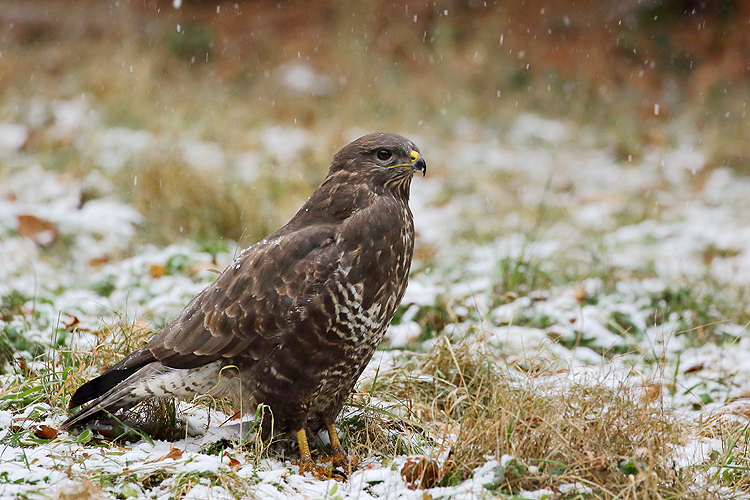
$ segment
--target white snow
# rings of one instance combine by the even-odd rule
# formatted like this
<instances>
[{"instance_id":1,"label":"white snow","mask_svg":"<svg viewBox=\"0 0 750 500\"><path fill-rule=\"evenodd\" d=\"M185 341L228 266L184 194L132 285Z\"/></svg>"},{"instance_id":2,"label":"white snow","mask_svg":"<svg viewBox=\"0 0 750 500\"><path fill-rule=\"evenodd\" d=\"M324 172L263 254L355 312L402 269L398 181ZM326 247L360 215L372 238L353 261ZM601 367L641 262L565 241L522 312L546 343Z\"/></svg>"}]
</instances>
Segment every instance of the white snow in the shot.
<instances>
[{"instance_id":1,"label":"white snow","mask_svg":"<svg viewBox=\"0 0 750 500\"><path fill-rule=\"evenodd\" d=\"M333 82L330 77L318 73L309 65L298 62L294 62L281 65L278 69L280 77L281 83L289 89L299 93L305 93L320 96L325 96L331 94L333 90Z\"/></svg>"},{"instance_id":2,"label":"white snow","mask_svg":"<svg viewBox=\"0 0 750 500\"><path fill-rule=\"evenodd\" d=\"M4 152L14 152L20 150L26 143L29 137L30 133L29 129L23 124L3 122L0 125L0 154Z\"/></svg>"}]
</instances>

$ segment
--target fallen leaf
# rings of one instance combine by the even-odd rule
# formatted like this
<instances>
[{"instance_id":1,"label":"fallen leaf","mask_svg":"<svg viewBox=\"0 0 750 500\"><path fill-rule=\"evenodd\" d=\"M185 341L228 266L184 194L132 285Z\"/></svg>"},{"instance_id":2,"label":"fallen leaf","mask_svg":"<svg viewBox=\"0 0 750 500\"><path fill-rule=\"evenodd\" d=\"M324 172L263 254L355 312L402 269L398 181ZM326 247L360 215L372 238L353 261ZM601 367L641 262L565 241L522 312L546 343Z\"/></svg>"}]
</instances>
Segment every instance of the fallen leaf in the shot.
<instances>
[{"instance_id":1,"label":"fallen leaf","mask_svg":"<svg viewBox=\"0 0 750 500\"><path fill-rule=\"evenodd\" d=\"M70 316L68 320L63 322L63 324L67 330L71 331L80 321L76 316Z\"/></svg>"},{"instance_id":2,"label":"fallen leaf","mask_svg":"<svg viewBox=\"0 0 750 500\"><path fill-rule=\"evenodd\" d=\"M50 427L46 425L41 425L36 428L34 433L37 438L49 440L53 439L57 436L59 431L57 429Z\"/></svg>"},{"instance_id":3,"label":"fallen leaf","mask_svg":"<svg viewBox=\"0 0 750 500\"><path fill-rule=\"evenodd\" d=\"M34 377L38 375L36 371L31 369L24 358L18 357L15 361L21 373L22 373L27 377Z\"/></svg>"},{"instance_id":4,"label":"fallen leaf","mask_svg":"<svg viewBox=\"0 0 750 500\"><path fill-rule=\"evenodd\" d=\"M166 273L166 266L158 264L151 264L149 270L149 275L155 279L163 277Z\"/></svg>"},{"instance_id":5,"label":"fallen leaf","mask_svg":"<svg viewBox=\"0 0 750 500\"><path fill-rule=\"evenodd\" d=\"M171 448L169 452L165 455L157 459L145 462L147 464L154 463L165 460L169 459L178 460L182 457L183 451L177 448Z\"/></svg>"},{"instance_id":6,"label":"fallen leaf","mask_svg":"<svg viewBox=\"0 0 750 500\"><path fill-rule=\"evenodd\" d=\"M39 245L44 246L49 246L54 240L58 234L57 227L53 224L47 221L32 215L18 215L18 231L19 235L30 240Z\"/></svg>"},{"instance_id":7,"label":"fallen leaf","mask_svg":"<svg viewBox=\"0 0 750 500\"><path fill-rule=\"evenodd\" d=\"M227 464L234 472L238 471L241 464L238 460L232 457L226 452L225 452L223 456L229 459L227 463Z\"/></svg>"},{"instance_id":8,"label":"fallen leaf","mask_svg":"<svg viewBox=\"0 0 750 500\"><path fill-rule=\"evenodd\" d=\"M88 264L93 267L99 267L109 262L109 257L107 256L99 256L101 257L96 257L89 260Z\"/></svg>"},{"instance_id":9,"label":"fallen leaf","mask_svg":"<svg viewBox=\"0 0 750 500\"><path fill-rule=\"evenodd\" d=\"M532 428L535 428L541 425L544 421L541 417L534 415L525 418L524 420L527 425Z\"/></svg>"},{"instance_id":10,"label":"fallen leaf","mask_svg":"<svg viewBox=\"0 0 750 500\"><path fill-rule=\"evenodd\" d=\"M401 475L408 488L413 490L418 488L423 489L431 488L436 485L440 476L440 468L434 460L422 457L424 458L409 458L401 471Z\"/></svg>"}]
</instances>

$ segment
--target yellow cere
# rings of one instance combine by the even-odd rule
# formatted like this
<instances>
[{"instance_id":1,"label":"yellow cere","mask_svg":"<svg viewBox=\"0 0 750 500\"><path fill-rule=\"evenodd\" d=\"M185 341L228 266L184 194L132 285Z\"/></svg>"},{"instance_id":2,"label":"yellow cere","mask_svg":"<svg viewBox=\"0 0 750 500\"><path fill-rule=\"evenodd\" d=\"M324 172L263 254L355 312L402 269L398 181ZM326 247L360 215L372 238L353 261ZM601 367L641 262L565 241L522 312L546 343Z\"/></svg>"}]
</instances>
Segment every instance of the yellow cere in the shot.
<instances>
[{"instance_id":1,"label":"yellow cere","mask_svg":"<svg viewBox=\"0 0 750 500\"><path fill-rule=\"evenodd\" d=\"M394 165L388 166L387 168L407 167L411 167L413 162L414 162L420 157L420 153L416 151L412 150L410 153L410 163L405 163Z\"/></svg>"}]
</instances>

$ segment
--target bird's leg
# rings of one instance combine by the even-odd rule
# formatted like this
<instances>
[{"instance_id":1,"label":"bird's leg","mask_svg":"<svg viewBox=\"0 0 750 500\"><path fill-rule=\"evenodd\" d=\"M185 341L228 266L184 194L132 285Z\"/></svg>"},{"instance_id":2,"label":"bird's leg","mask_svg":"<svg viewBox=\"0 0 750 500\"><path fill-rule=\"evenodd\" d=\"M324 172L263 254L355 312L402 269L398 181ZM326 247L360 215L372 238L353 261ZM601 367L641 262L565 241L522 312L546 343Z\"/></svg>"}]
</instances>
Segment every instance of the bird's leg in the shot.
<instances>
[{"instance_id":1,"label":"bird's leg","mask_svg":"<svg viewBox=\"0 0 750 500\"><path fill-rule=\"evenodd\" d=\"M305 429L304 428L296 432L296 434L300 455L299 466L300 474L304 474L306 472L312 472L314 469L314 463L311 457L311 455Z\"/></svg>"},{"instance_id":2,"label":"bird's leg","mask_svg":"<svg viewBox=\"0 0 750 500\"><path fill-rule=\"evenodd\" d=\"M351 474L350 466L350 462L342 447L335 428L333 424L326 425L332 447L332 453L331 457L333 466L343 467L347 467L347 473Z\"/></svg>"},{"instance_id":3,"label":"bird's leg","mask_svg":"<svg viewBox=\"0 0 750 500\"><path fill-rule=\"evenodd\" d=\"M306 431L303 429L296 433L300 452L299 469L300 474L303 475L308 472L312 473L314 477L320 480L327 480L332 478L343 482L346 478L345 474L336 472L331 468L326 468L316 465L312 459L306 435ZM338 449L341 450L340 444L336 436L335 441L338 445ZM342 451L339 451L340 455L348 462ZM334 459L339 458L337 455ZM335 437L335 429L333 434Z\"/></svg>"}]
</instances>

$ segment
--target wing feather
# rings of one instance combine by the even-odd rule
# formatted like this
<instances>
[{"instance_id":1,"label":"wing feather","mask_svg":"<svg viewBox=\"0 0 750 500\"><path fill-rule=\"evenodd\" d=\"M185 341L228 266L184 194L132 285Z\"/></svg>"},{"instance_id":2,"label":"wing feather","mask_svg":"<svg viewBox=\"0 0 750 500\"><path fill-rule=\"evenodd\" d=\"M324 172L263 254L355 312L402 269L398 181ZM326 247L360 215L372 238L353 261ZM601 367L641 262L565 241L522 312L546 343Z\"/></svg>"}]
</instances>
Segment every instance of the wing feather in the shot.
<instances>
[{"instance_id":1,"label":"wing feather","mask_svg":"<svg viewBox=\"0 0 750 500\"><path fill-rule=\"evenodd\" d=\"M337 267L342 250L334 245L335 227L329 224L310 226L269 238L245 251L236 264L229 267L210 285L191 301L181 314L150 341L146 348L166 366L177 368L195 367L219 359L245 355L257 359L279 342L285 333L296 330L295 325L314 314L313 309L324 307L323 300L315 296L325 291L325 284Z\"/></svg>"}]
</instances>

